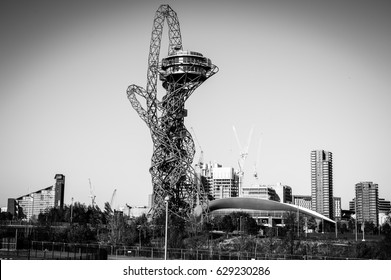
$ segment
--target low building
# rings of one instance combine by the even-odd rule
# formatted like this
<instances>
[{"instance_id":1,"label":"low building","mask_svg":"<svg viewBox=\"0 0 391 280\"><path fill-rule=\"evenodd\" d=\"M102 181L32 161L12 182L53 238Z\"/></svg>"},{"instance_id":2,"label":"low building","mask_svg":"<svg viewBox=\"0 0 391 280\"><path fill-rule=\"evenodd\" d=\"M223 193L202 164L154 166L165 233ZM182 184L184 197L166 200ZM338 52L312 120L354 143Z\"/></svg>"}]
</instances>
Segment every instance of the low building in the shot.
<instances>
[{"instance_id":1,"label":"low building","mask_svg":"<svg viewBox=\"0 0 391 280\"><path fill-rule=\"evenodd\" d=\"M51 207L56 207L62 210L64 203L65 175L60 174L56 174L54 178L56 180L54 186L47 187L25 195L23 195L17 198L9 198L8 203L7 210L12 214L14 218L24 218L29 220L34 216L36 217L47 209Z\"/></svg>"},{"instance_id":2,"label":"low building","mask_svg":"<svg viewBox=\"0 0 391 280\"><path fill-rule=\"evenodd\" d=\"M383 225L389 218L390 213L391 209L391 202L386 200L383 198L379 198L379 219L379 225Z\"/></svg>"},{"instance_id":3,"label":"low building","mask_svg":"<svg viewBox=\"0 0 391 280\"><path fill-rule=\"evenodd\" d=\"M151 209L146 206L132 206L129 210L128 215L131 217L139 217L145 214L146 216L150 210Z\"/></svg>"},{"instance_id":4,"label":"low building","mask_svg":"<svg viewBox=\"0 0 391 280\"><path fill-rule=\"evenodd\" d=\"M271 200L280 202L280 198L277 194L275 189L270 186L266 185L252 185L254 186L247 187L243 187L242 190L242 197L247 198L254 198Z\"/></svg>"},{"instance_id":5,"label":"low building","mask_svg":"<svg viewBox=\"0 0 391 280\"><path fill-rule=\"evenodd\" d=\"M293 203L292 189L291 187L286 185L282 185L281 183L277 183L276 185L272 186L275 190L280 199L280 202L292 204L290 203Z\"/></svg>"},{"instance_id":6,"label":"low building","mask_svg":"<svg viewBox=\"0 0 391 280\"><path fill-rule=\"evenodd\" d=\"M276 224L284 224L284 217L285 213L290 212L300 215L304 215L312 217L316 219L323 220L332 223L336 222L327 217L309 209L294 205L265 199L251 198L236 197L234 198L229 198L211 201L209 204L209 210L212 217L228 215L233 212L246 212L260 224L268 223L269 225Z\"/></svg>"},{"instance_id":7,"label":"low building","mask_svg":"<svg viewBox=\"0 0 391 280\"><path fill-rule=\"evenodd\" d=\"M379 213L381 213L388 214L391 210L391 202L386 200L383 198L379 198Z\"/></svg>"}]
</instances>

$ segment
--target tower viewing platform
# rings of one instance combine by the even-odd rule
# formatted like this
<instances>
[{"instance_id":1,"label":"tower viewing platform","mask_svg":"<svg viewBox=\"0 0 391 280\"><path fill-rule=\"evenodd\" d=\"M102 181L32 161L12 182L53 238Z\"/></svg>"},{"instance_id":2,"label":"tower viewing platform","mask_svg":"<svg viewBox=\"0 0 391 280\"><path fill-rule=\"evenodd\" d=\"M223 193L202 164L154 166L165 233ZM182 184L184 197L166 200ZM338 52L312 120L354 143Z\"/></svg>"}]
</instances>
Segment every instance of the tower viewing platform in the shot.
<instances>
[{"instance_id":1,"label":"tower viewing platform","mask_svg":"<svg viewBox=\"0 0 391 280\"><path fill-rule=\"evenodd\" d=\"M163 87L167 89L169 83L174 83L183 84L195 82L202 82L206 80L208 71L210 71L213 66L211 60L205 57L200 53L192 51L177 50L171 54L167 57L162 60L160 70L160 79L163 83Z\"/></svg>"}]
</instances>

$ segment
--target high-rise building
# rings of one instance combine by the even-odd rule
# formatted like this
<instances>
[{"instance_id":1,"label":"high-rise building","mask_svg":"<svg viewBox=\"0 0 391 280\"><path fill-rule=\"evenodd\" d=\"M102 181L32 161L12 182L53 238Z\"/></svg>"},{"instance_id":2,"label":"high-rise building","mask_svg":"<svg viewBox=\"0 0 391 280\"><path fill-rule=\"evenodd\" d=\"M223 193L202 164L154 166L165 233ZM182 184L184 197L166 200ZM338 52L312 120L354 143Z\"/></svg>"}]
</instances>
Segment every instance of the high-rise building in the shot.
<instances>
[{"instance_id":1,"label":"high-rise building","mask_svg":"<svg viewBox=\"0 0 391 280\"><path fill-rule=\"evenodd\" d=\"M362 224L365 222L373 222L375 226L378 226L379 201L378 194L378 184L374 184L373 182L360 182L355 185L356 213L357 221Z\"/></svg>"},{"instance_id":2,"label":"high-rise building","mask_svg":"<svg viewBox=\"0 0 391 280\"><path fill-rule=\"evenodd\" d=\"M204 185L206 182L206 188L208 191L211 199L217 199L233 197L237 197L239 193L238 184L238 180L237 176L234 171L234 168L230 167L223 167L219 164L205 164L203 167L202 173L201 180L202 178Z\"/></svg>"},{"instance_id":3,"label":"high-rise building","mask_svg":"<svg viewBox=\"0 0 391 280\"><path fill-rule=\"evenodd\" d=\"M333 190L333 182L332 153L327 151L321 150L315 150L311 152L311 209L331 219L334 219L334 215Z\"/></svg>"},{"instance_id":4,"label":"high-rise building","mask_svg":"<svg viewBox=\"0 0 391 280\"><path fill-rule=\"evenodd\" d=\"M8 200L8 211L15 217L25 217L28 221L32 216L36 216L36 217L47 209L51 207L57 207L62 210L64 201L65 176L61 174L56 174L55 179L56 181L54 185L46 188L41 189L31 193L21 196L15 199L10 197Z\"/></svg>"},{"instance_id":5,"label":"high-rise building","mask_svg":"<svg viewBox=\"0 0 391 280\"><path fill-rule=\"evenodd\" d=\"M342 213L341 212L341 197L336 197L332 198L334 199L334 218L340 220L341 220Z\"/></svg>"},{"instance_id":6,"label":"high-rise building","mask_svg":"<svg viewBox=\"0 0 391 280\"><path fill-rule=\"evenodd\" d=\"M354 214L356 210L354 209L356 209L355 206L356 208L355 203L355 198L354 198L350 201L349 202L349 211L354 212Z\"/></svg>"},{"instance_id":7,"label":"high-rise building","mask_svg":"<svg viewBox=\"0 0 391 280\"><path fill-rule=\"evenodd\" d=\"M311 196L307 195L294 195L293 198L293 204L301 207L306 208L311 210Z\"/></svg>"},{"instance_id":8,"label":"high-rise building","mask_svg":"<svg viewBox=\"0 0 391 280\"><path fill-rule=\"evenodd\" d=\"M62 174L56 174L54 178L56 180L54 188L55 193L54 202L54 207L59 207L57 208L63 209L64 197L65 180L65 176Z\"/></svg>"}]
</instances>

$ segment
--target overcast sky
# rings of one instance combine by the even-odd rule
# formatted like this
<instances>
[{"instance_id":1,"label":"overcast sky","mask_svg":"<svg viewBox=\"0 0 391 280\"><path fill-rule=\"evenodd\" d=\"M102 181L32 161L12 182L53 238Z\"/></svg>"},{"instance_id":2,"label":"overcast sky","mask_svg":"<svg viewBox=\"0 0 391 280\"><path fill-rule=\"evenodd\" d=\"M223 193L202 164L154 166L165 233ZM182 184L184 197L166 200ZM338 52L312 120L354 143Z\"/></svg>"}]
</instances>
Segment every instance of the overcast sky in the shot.
<instances>
[{"instance_id":1,"label":"overcast sky","mask_svg":"<svg viewBox=\"0 0 391 280\"><path fill-rule=\"evenodd\" d=\"M262 134L259 168L261 182L265 184L281 183L291 186L294 194L310 195L310 153L314 148L332 151L334 162L334 195L342 197L342 206L346 209L354 194L354 185L361 181L372 181L379 184L379 196L391 200L391 131L390 88L391 66L391 5L389 1L275 1L226 1L207 0L201 1L165 1L178 13L184 49L198 51L210 58L221 70L194 92L187 102L188 116L185 121L186 126L194 128L206 160L237 168L239 152L232 129L234 124L242 143L246 143L250 127L255 126L245 170L247 183L251 181L252 170L257 157L258 138ZM113 191L117 189L114 207L129 205L146 205L152 189L149 171L152 147L149 130L130 105L126 95L126 88L132 83L145 87L150 38L154 13L162 2L157 1L0 1L0 206L6 206L8 197L17 197L53 184L56 172L66 175L65 203L70 204L72 196L77 201L89 203L89 177L95 190L96 200L100 207L111 198ZM161 57L166 56L167 48L163 46ZM168 40L165 28L163 44Z\"/></svg>"}]
</instances>

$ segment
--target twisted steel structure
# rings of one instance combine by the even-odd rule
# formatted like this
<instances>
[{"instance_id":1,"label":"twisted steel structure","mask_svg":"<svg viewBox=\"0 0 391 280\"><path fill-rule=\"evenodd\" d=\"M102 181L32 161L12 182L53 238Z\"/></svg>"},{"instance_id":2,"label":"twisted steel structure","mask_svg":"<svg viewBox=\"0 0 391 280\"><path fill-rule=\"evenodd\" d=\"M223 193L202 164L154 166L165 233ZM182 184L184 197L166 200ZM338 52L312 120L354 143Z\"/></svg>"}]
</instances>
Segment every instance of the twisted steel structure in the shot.
<instances>
[{"instance_id":1,"label":"twisted steel structure","mask_svg":"<svg viewBox=\"0 0 391 280\"><path fill-rule=\"evenodd\" d=\"M164 211L165 203L164 199L168 196L171 211L183 217L189 217L196 206L205 204L207 200L203 187L197 182L196 175L192 165L195 149L194 143L191 135L184 125L184 118L187 114L185 107L185 102L197 87L218 71L217 67L211 63L210 59L197 52L189 51L183 51L179 22L176 14L169 5L161 5L156 12L153 25L148 62L147 81L146 89L136 85L130 85L127 90L127 96L132 106L150 129L153 145L152 163L149 171L152 177L153 193L153 201L152 212L155 216ZM166 19L169 31L169 41L168 56L159 63L159 58L163 28ZM166 93L160 101L157 97L157 84L158 74ZM145 99L146 109L139 102L138 97Z\"/></svg>"}]
</instances>

